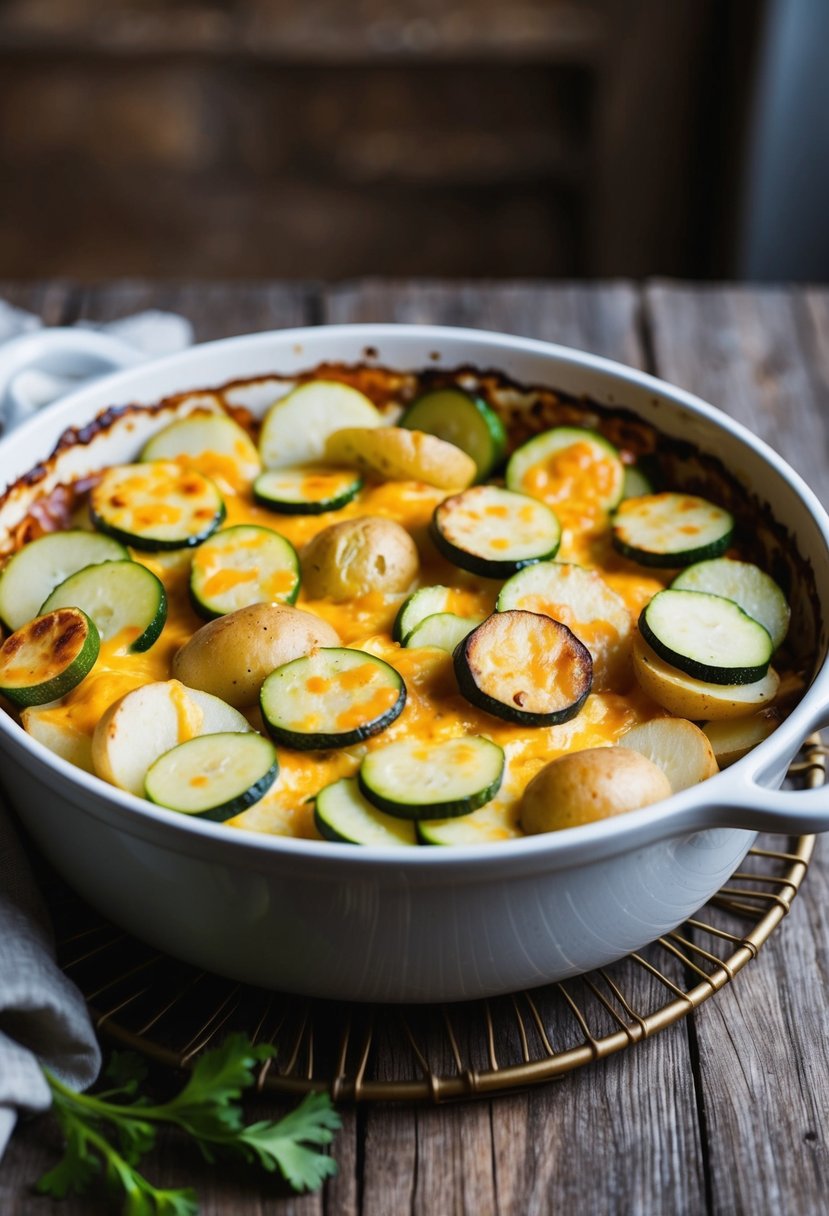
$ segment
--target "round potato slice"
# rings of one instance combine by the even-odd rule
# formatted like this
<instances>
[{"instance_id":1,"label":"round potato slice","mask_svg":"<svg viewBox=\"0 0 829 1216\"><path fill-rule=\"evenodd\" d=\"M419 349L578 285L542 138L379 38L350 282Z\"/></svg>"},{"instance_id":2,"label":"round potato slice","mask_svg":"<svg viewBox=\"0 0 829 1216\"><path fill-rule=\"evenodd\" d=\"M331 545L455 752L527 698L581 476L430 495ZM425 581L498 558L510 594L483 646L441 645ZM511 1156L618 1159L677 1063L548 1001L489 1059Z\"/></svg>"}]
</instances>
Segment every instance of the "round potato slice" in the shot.
<instances>
[{"instance_id":1,"label":"round potato slice","mask_svg":"<svg viewBox=\"0 0 829 1216\"><path fill-rule=\"evenodd\" d=\"M636 678L644 691L669 712L694 721L737 718L764 707L774 700L780 683L778 674L771 667L763 678L751 684L735 685L722 685L707 683L687 675L665 662L637 634L633 647L633 659Z\"/></svg>"},{"instance_id":2,"label":"round potato slice","mask_svg":"<svg viewBox=\"0 0 829 1216\"><path fill-rule=\"evenodd\" d=\"M257 705L262 682L277 667L309 653L316 647L335 647L340 645L339 636L329 624L310 613L287 606L261 603L248 606L207 623L178 651L173 661L173 674L190 688L201 689L238 708Z\"/></svg>"},{"instance_id":3,"label":"round potato slice","mask_svg":"<svg viewBox=\"0 0 829 1216\"><path fill-rule=\"evenodd\" d=\"M782 720L782 715L774 706L755 714L723 721L708 721L701 727L710 742L720 768L727 767L741 758L771 735Z\"/></svg>"},{"instance_id":4,"label":"round potato slice","mask_svg":"<svg viewBox=\"0 0 829 1216\"><path fill-rule=\"evenodd\" d=\"M330 598L336 602L341 602L372 592L399 594L407 591L417 575L419 567L418 550L409 533L399 524L383 517L365 516L331 525L317 534L304 549L301 560L305 592L312 599Z\"/></svg>"},{"instance_id":5,"label":"round potato slice","mask_svg":"<svg viewBox=\"0 0 829 1216\"><path fill-rule=\"evenodd\" d=\"M184 686L176 679L144 685L128 693L110 706L96 726L92 742L92 764L97 775L112 784L142 797L147 771L156 759L179 744L197 736L226 732L248 732L251 728L243 716L218 698Z\"/></svg>"},{"instance_id":6,"label":"round potato slice","mask_svg":"<svg viewBox=\"0 0 829 1216\"><path fill-rule=\"evenodd\" d=\"M399 427L383 427L375 429L362 427L349 427L334 432L325 443L325 458L333 463L349 465L382 480L415 480L446 490L467 488L477 477L477 467L472 457L454 445L431 434Z\"/></svg>"},{"instance_id":7,"label":"round potato slice","mask_svg":"<svg viewBox=\"0 0 829 1216\"><path fill-rule=\"evenodd\" d=\"M520 821L525 833L532 834L562 830L635 810L670 796L673 792L668 778L659 767L640 753L620 747L599 747L568 753L552 761L539 771L526 788L520 804Z\"/></svg>"},{"instance_id":8,"label":"round potato slice","mask_svg":"<svg viewBox=\"0 0 829 1216\"><path fill-rule=\"evenodd\" d=\"M692 786L714 775L719 771L717 761L709 739L698 726L684 718L663 717L632 727L619 741L620 745L643 755L658 766L667 776L674 793Z\"/></svg>"}]
</instances>

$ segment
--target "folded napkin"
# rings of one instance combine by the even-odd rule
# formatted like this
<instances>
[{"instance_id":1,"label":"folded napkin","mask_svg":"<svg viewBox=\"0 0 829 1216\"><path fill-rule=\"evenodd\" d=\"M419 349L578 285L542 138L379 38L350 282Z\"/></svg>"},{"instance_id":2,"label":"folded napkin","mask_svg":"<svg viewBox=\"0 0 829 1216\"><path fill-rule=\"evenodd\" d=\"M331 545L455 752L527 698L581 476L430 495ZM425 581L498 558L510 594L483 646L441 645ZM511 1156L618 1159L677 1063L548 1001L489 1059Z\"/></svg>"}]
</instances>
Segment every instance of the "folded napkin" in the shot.
<instances>
[{"instance_id":1,"label":"folded napkin","mask_svg":"<svg viewBox=\"0 0 829 1216\"><path fill-rule=\"evenodd\" d=\"M100 1051L81 994L55 964L49 920L7 806L0 800L0 1158L20 1112L45 1111L51 1104L50 1090L40 1068L41 1062L64 1082L78 1089L93 1082L100 1068ZM101 327L148 357L170 353L189 344L193 336L188 322L173 314L150 312ZM78 379L26 369L17 375L14 392L28 400L32 408L40 408L78 385ZM0 343L38 329L41 320L0 300Z\"/></svg>"}]
</instances>

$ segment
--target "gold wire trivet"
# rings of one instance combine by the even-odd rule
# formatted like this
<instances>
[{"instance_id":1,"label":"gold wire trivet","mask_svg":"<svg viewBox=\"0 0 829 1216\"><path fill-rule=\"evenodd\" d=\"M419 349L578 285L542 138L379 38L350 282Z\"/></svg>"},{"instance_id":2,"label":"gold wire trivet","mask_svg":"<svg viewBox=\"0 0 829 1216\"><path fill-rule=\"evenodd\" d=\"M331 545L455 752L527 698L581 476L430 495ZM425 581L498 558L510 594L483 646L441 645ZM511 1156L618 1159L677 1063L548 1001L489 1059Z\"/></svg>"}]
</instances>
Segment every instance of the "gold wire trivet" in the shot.
<instances>
[{"instance_id":1,"label":"gold wire trivet","mask_svg":"<svg viewBox=\"0 0 829 1216\"><path fill-rule=\"evenodd\" d=\"M313 1089L327 1089L335 1101L441 1101L489 1095L549 1080L633 1045L678 1022L732 980L752 960L791 907L812 858L815 836L784 838L785 848L752 848L742 866L698 914L675 931L613 965L569 981L500 998L432 1007L364 1006L294 997L234 983L177 961L127 936L65 890L53 900L54 919L62 925L57 955L65 972L82 988L99 1033L168 1066L184 1069L222 1034L243 1028L255 1041L274 1043L278 1053L259 1068L259 1087L294 1095ZM788 775L812 788L825 782L827 748L813 735Z\"/></svg>"}]
</instances>

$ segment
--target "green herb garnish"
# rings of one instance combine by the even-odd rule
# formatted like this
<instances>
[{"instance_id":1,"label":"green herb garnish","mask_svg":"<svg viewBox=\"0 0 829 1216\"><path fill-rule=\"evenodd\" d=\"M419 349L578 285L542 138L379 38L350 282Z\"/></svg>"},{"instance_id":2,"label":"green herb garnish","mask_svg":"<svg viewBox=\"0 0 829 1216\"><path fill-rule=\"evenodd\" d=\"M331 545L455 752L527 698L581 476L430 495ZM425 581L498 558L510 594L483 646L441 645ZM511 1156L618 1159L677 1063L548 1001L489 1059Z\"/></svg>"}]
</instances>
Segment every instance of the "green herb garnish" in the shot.
<instances>
[{"instance_id":1,"label":"green herb garnish","mask_svg":"<svg viewBox=\"0 0 829 1216\"><path fill-rule=\"evenodd\" d=\"M142 1157L153 1147L158 1124L173 1124L194 1138L206 1159L212 1163L216 1151L234 1154L271 1172L278 1171L296 1191L315 1190L337 1170L332 1158L319 1150L330 1142L341 1123L326 1093L309 1093L295 1110L277 1122L266 1121L245 1125L238 1101L244 1088L252 1085L254 1064L274 1054L271 1046L253 1045L245 1035L236 1034L198 1060L182 1091L169 1101L155 1105L137 1091L147 1072L142 1059L132 1053L114 1053L106 1074L113 1086L95 1094L74 1092L44 1069L53 1097L53 1112L65 1134L66 1146L61 1161L40 1179L36 1189L59 1199L71 1192L82 1193L102 1171L110 1185L124 1194L124 1216L194 1216L199 1206L193 1189L157 1189L137 1169Z\"/></svg>"}]
</instances>

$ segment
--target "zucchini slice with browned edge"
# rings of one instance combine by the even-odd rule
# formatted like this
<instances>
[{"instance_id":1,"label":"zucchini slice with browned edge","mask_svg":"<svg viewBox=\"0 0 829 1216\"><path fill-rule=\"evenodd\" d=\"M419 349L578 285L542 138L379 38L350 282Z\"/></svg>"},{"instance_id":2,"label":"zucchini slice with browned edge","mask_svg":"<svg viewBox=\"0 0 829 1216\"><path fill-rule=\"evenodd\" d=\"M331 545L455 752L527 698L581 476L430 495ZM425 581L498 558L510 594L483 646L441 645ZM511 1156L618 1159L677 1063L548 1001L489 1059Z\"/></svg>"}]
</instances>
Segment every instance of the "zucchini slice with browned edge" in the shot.
<instances>
[{"instance_id":1,"label":"zucchini slice with browned edge","mask_svg":"<svg viewBox=\"0 0 829 1216\"><path fill-rule=\"evenodd\" d=\"M48 595L69 576L92 564L129 558L129 551L116 540L95 532L75 529L45 535L29 543L8 560L0 575L0 617L11 630L15 630L36 616Z\"/></svg>"},{"instance_id":2,"label":"zucchini slice with browned edge","mask_svg":"<svg viewBox=\"0 0 829 1216\"><path fill-rule=\"evenodd\" d=\"M261 505L280 514L293 515L315 515L340 509L355 498L363 486L362 478L354 470L330 468L309 465L295 468L273 469L264 472L254 481L253 491L255 500Z\"/></svg>"},{"instance_id":3,"label":"zucchini slice with browned edge","mask_svg":"<svg viewBox=\"0 0 829 1216\"><path fill-rule=\"evenodd\" d=\"M90 510L92 521L98 529L135 548L148 551L171 550L196 546L206 540L220 525L225 515L224 503L216 485L198 471L182 468L177 462L156 462L117 466L108 469L90 494Z\"/></svg>"},{"instance_id":4,"label":"zucchini slice with browned edge","mask_svg":"<svg viewBox=\"0 0 829 1216\"><path fill-rule=\"evenodd\" d=\"M791 611L782 590L770 576L754 564L722 557L697 563L683 570L671 583L671 589L706 592L733 600L751 617L766 628L776 649L781 645L788 631Z\"/></svg>"},{"instance_id":5,"label":"zucchini slice with browned edge","mask_svg":"<svg viewBox=\"0 0 829 1216\"><path fill-rule=\"evenodd\" d=\"M715 684L738 685L755 683L766 675L773 653L772 639L765 627L748 615L732 600L703 592L668 589L656 594L643 609L639 619L639 629L643 639L661 658L693 678Z\"/></svg>"},{"instance_id":6,"label":"zucchini slice with browned edge","mask_svg":"<svg viewBox=\"0 0 829 1216\"><path fill-rule=\"evenodd\" d=\"M325 750L350 746L375 735L389 726L403 710L406 700L406 686L400 674L382 659L361 650L336 647L322 648L279 667L266 678L260 691L260 707L268 731L276 742L297 750Z\"/></svg>"},{"instance_id":7,"label":"zucchini slice with browned edge","mask_svg":"<svg viewBox=\"0 0 829 1216\"><path fill-rule=\"evenodd\" d=\"M125 642L129 637L128 650L134 653L148 651L162 632L167 616L167 598L162 582L146 567L129 559L92 565L70 576L51 593L42 606L41 613L46 613L58 608L74 606L82 609L94 621L102 641L108 641L120 635Z\"/></svg>"},{"instance_id":8,"label":"zucchini slice with browned edge","mask_svg":"<svg viewBox=\"0 0 829 1216\"><path fill-rule=\"evenodd\" d=\"M361 792L356 778L344 778L325 787L316 796L314 810L314 822L323 839L339 843L349 843L367 846L413 846L417 845L415 825L412 821L389 815L373 806Z\"/></svg>"},{"instance_id":9,"label":"zucchini slice with browned edge","mask_svg":"<svg viewBox=\"0 0 829 1216\"><path fill-rule=\"evenodd\" d=\"M705 499L693 495L666 492L627 499L621 503L613 518L612 538L615 548L623 555L643 565L661 567L684 566L706 559L720 556L730 545L734 535L734 519L730 513Z\"/></svg>"},{"instance_id":10,"label":"zucchini slice with browned edge","mask_svg":"<svg viewBox=\"0 0 829 1216\"><path fill-rule=\"evenodd\" d=\"M145 794L150 801L171 810L215 821L223 821L240 813L261 799L276 780L279 768L275 749L270 741L255 732L245 733L226 732L199 736L178 745L158 758L148 770L145 781Z\"/></svg>"},{"instance_id":11,"label":"zucchini slice with browned edge","mask_svg":"<svg viewBox=\"0 0 829 1216\"><path fill-rule=\"evenodd\" d=\"M405 644L406 648L426 647L431 646L452 653L460 642L475 628L481 623L482 618L465 618L452 613L436 613L422 620L409 635Z\"/></svg>"},{"instance_id":12,"label":"zucchini slice with browned edge","mask_svg":"<svg viewBox=\"0 0 829 1216\"><path fill-rule=\"evenodd\" d=\"M6 639L0 649L0 692L16 704L24 707L44 704L63 697L81 682L93 667L99 654L100 639L93 621L80 609L73 606L58 609L28 622Z\"/></svg>"},{"instance_id":13,"label":"zucchini slice with browned edge","mask_svg":"<svg viewBox=\"0 0 829 1216\"><path fill-rule=\"evenodd\" d=\"M432 537L441 554L454 564L475 574L493 578L506 578L525 566L555 556L561 542L561 526L557 517L549 507L528 496L490 485L473 487L446 499L435 510L432 521Z\"/></svg>"},{"instance_id":14,"label":"zucchini slice with browned edge","mask_svg":"<svg viewBox=\"0 0 829 1216\"><path fill-rule=\"evenodd\" d=\"M160 430L144 445L139 458L142 462L157 461L185 461L203 469L208 475L221 475L232 484L249 483L258 475L262 466L258 451L249 435L230 417L222 413L198 410L185 417L177 420Z\"/></svg>"},{"instance_id":15,"label":"zucchini slice with browned edge","mask_svg":"<svg viewBox=\"0 0 829 1216\"><path fill-rule=\"evenodd\" d=\"M507 447L507 435L504 425L496 412L480 398L457 387L429 390L407 407L398 424L408 429L419 430L436 436L462 449L474 460L478 471L478 480L483 481L504 458Z\"/></svg>"},{"instance_id":16,"label":"zucchini slice with browned edge","mask_svg":"<svg viewBox=\"0 0 829 1216\"><path fill-rule=\"evenodd\" d=\"M361 791L370 802L381 810L405 819L444 818L467 814L488 802L497 794L503 777L504 753L499 746L483 736L467 736L436 743L432 741L404 740L370 752L363 760L358 778Z\"/></svg>"},{"instance_id":17,"label":"zucchini slice with browned edge","mask_svg":"<svg viewBox=\"0 0 829 1216\"><path fill-rule=\"evenodd\" d=\"M605 511L612 511L618 504L624 491L624 468L617 449L599 433L586 428L564 426L551 429L527 441L512 454L506 468L506 484L509 489L529 495L551 505L568 502L589 503Z\"/></svg>"},{"instance_id":18,"label":"zucchini slice with browned edge","mask_svg":"<svg viewBox=\"0 0 829 1216\"><path fill-rule=\"evenodd\" d=\"M257 603L294 603L298 594L301 580L299 557L290 542L279 533L258 525L239 524L216 532L198 548L193 557L190 578L190 593L193 606L199 615L208 620L230 613Z\"/></svg>"},{"instance_id":19,"label":"zucchini slice with browned edge","mask_svg":"<svg viewBox=\"0 0 829 1216\"><path fill-rule=\"evenodd\" d=\"M313 380L299 385L273 405L265 416L259 442L260 453L266 468L280 468L319 461L323 457L328 437L337 430L352 427L379 427L385 420L368 397L353 387L337 381Z\"/></svg>"},{"instance_id":20,"label":"zucchini slice with browned edge","mask_svg":"<svg viewBox=\"0 0 829 1216\"><path fill-rule=\"evenodd\" d=\"M593 666L589 650L564 624L545 615L518 610L494 613L463 640L454 653L454 667L460 691L471 704L502 719L532 726L552 726L568 721L578 714L592 688Z\"/></svg>"}]
</instances>

